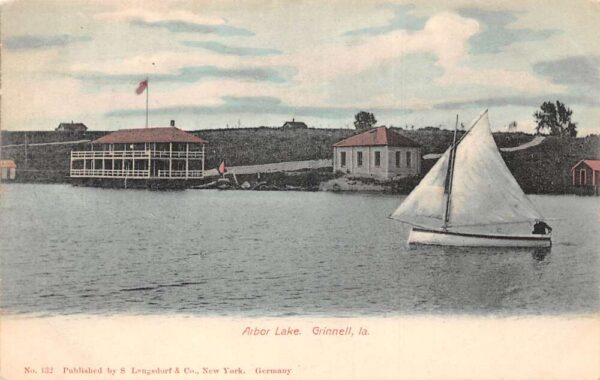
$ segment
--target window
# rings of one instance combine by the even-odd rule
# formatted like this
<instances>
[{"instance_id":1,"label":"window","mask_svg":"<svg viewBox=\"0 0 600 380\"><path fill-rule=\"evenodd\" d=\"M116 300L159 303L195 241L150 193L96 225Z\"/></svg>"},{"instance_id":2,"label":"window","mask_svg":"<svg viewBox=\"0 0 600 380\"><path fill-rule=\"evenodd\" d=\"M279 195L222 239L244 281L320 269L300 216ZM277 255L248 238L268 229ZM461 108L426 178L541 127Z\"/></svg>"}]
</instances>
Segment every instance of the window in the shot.
<instances>
[{"instance_id":1,"label":"window","mask_svg":"<svg viewBox=\"0 0 600 380\"><path fill-rule=\"evenodd\" d=\"M363 157L362 152L357 152L357 166L362 166L363 161Z\"/></svg>"},{"instance_id":2,"label":"window","mask_svg":"<svg viewBox=\"0 0 600 380\"><path fill-rule=\"evenodd\" d=\"M585 169L581 169L580 172L580 185L585 185L586 183L586 171Z\"/></svg>"},{"instance_id":3,"label":"window","mask_svg":"<svg viewBox=\"0 0 600 380\"><path fill-rule=\"evenodd\" d=\"M378 167L381 165L381 152L377 151L375 153L374 151L375 157L375 166Z\"/></svg>"},{"instance_id":4,"label":"window","mask_svg":"<svg viewBox=\"0 0 600 380\"><path fill-rule=\"evenodd\" d=\"M346 165L346 152L341 152L340 156L341 166L341 167L345 167Z\"/></svg>"},{"instance_id":5,"label":"window","mask_svg":"<svg viewBox=\"0 0 600 380\"><path fill-rule=\"evenodd\" d=\"M407 152L406 153L406 165L407 167L411 167L411 152L409 151Z\"/></svg>"},{"instance_id":6,"label":"window","mask_svg":"<svg viewBox=\"0 0 600 380\"><path fill-rule=\"evenodd\" d=\"M395 155L396 167L400 167L400 163L401 153L402 152L399 151L395 152Z\"/></svg>"}]
</instances>

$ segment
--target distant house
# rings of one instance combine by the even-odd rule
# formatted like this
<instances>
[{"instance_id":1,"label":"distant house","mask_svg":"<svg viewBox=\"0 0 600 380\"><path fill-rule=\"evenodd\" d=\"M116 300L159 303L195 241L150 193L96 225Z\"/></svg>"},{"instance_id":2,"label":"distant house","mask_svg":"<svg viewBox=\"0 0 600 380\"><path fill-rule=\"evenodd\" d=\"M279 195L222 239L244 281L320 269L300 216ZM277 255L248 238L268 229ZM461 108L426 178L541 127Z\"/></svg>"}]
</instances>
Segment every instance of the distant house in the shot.
<instances>
[{"instance_id":1,"label":"distant house","mask_svg":"<svg viewBox=\"0 0 600 380\"><path fill-rule=\"evenodd\" d=\"M600 174L600 160L581 160L571 168L572 183L577 193L591 194L600 195L600 182L599 178Z\"/></svg>"},{"instance_id":2,"label":"distant house","mask_svg":"<svg viewBox=\"0 0 600 380\"><path fill-rule=\"evenodd\" d=\"M16 165L14 161L12 160L0 160L0 178L3 180L14 180L16 176Z\"/></svg>"},{"instance_id":3,"label":"distant house","mask_svg":"<svg viewBox=\"0 0 600 380\"><path fill-rule=\"evenodd\" d=\"M405 177L419 175L421 171L421 148L419 144L412 140L399 134L392 130L385 127L377 127L352 136L340 141L333 145L334 152L333 163L334 171L340 171L357 177L372 177L382 179L390 179L396 177Z\"/></svg>"},{"instance_id":4,"label":"distant house","mask_svg":"<svg viewBox=\"0 0 600 380\"><path fill-rule=\"evenodd\" d=\"M87 131L88 128L82 123L74 123L72 120L71 123L60 123L59 126L55 129L56 131L65 132L83 132Z\"/></svg>"},{"instance_id":5,"label":"distant house","mask_svg":"<svg viewBox=\"0 0 600 380\"><path fill-rule=\"evenodd\" d=\"M306 129L309 127L303 122L296 122L294 118L292 121L287 121L283 124L282 128L287 128L302 129Z\"/></svg>"}]
</instances>

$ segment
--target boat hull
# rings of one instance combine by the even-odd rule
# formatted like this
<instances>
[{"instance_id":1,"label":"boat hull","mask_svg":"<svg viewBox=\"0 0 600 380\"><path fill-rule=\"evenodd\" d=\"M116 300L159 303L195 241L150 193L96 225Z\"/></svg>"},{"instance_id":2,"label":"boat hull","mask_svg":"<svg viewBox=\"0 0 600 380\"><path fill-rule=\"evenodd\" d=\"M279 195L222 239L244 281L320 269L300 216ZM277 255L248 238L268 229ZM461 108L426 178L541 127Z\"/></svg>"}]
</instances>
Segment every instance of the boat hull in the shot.
<instances>
[{"instance_id":1,"label":"boat hull","mask_svg":"<svg viewBox=\"0 0 600 380\"><path fill-rule=\"evenodd\" d=\"M410 233L408 240L409 244L414 245L460 246L463 247L551 247L551 237L547 235L515 235L487 234L467 233L439 230L433 230L421 228L413 228Z\"/></svg>"}]
</instances>

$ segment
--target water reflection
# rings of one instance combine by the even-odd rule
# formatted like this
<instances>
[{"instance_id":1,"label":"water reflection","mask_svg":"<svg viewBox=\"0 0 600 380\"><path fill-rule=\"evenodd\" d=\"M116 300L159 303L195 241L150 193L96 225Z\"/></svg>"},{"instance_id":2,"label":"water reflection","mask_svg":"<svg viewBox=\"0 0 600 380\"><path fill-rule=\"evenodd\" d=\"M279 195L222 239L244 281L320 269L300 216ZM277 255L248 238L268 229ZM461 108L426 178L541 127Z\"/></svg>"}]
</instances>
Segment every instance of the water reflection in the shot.
<instances>
[{"instance_id":1,"label":"water reflection","mask_svg":"<svg viewBox=\"0 0 600 380\"><path fill-rule=\"evenodd\" d=\"M156 313L179 312L203 314L285 315L348 315L410 313L505 313L592 312L599 310L599 266L600 223L589 223L598 208L598 199L565 197L533 197L546 215L558 207L567 222L554 224L553 249L475 248L418 246L409 249L405 243L411 228L386 218L398 203L398 196L364 194L190 191L174 192L117 191L54 185L11 185L0 203L0 288L3 312L108 313Z\"/></svg>"},{"instance_id":2,"label":"water reflection","mask_svg":"<svg viewBox=\"0 0 600 380\"><path fill-rule=\"evenodd\" d=\"M547 248L537 248L532 252L532 256L536 261L540 262L544 261L547 255L551 253L551 248L549 247Z\"/></svg>"},{"instance_id":3,"label":"water reflection","mask_svg":"<svg viewBox=\"0 0 600 380\"><path fill-rule=\"evenodd\" d=\"M542 282L544 264L540 265L550 252L550 248L506 248L413 246L410 255L421 255L425 258L419 266L413 268L416 282L421 284L415 288L419 295L415 306L433 306L434 310L451 310L455 312L466 312L489 311L526 307L529 297L538 297L541 292L537 290Z\"/></svg>"}]
</instances>

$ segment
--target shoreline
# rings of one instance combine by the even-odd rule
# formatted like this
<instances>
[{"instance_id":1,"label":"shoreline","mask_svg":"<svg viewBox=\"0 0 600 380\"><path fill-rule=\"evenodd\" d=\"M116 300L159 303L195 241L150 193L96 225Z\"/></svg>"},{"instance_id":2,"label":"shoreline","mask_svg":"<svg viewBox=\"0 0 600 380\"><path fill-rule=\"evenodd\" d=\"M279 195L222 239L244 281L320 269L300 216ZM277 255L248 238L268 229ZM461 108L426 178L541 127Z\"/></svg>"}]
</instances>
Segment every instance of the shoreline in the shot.
<instances>
[{"instance_id":1,"label":"shoreline","mask_svg":"<svg viewBox=\"0 0 600 380\"><path fill-rule=\"evenodd\" d=\"M274 168L289 163L332 160L332 144L352 134L352 130L323 130L319 129L289 130L274 128L251 128L242 130L230 129L194 131L192 133L207 139L210 147L206 159L206 174L225 159L227 166L242 168L264 166L273 172L257 174L244 178L241 174L237 175L239 185L246 181L250 183L263 181L271 176L273 183L267 183L271 190L286 190L288 186L314 190L337 176L330 166L321 168L310 167L304 171L315 172L310 179L301 172L275 172ZM501 132L493 134L505 163L526 194L579 194L578 189L572 185L571 167L582 159L600 159L600 136L596 135L578 138L546 136L542 139L537 137L537 143L519 150L513 148L534 143L536 136L530 134ZM2 131L1 158L14 160L17 166L17 183L70 183L69 172L69 156L71 151L83 149L86 144L79 141L96 139L108 133L104 131L91 131L81 134L72 134L49 131L45 132L32 132ZM442 153L451 141L452 133L445 130L398 130L403 134L421 144L423 148L422 175L423 177L437 160L428 157ZM370 179L359 179L370 186L339 185L341 191L380 191L402 194L409 193L417 184L408 184L404 181L381 181L374 187ZM286 166L285 170L294 169Z\"/></svg>"},{"instance_id":2,"label":"shoreline","mask_svg":"<svg viewBox=\"0 0 600 380\"><path fill-rule=\"evenodd\" d=\"M62 180L32 180L34 181L13 180L9 181L5 180L0 181L0 186L26 184L53 185L68 185L80 187L87 187L109 189L134 190L169 191L194 190L249 191L281 191L322 192L345 193L378 193L404 195L408 195L414 187L406 183L406 179L387 181L381 181L369 178L338 177L327 180L310 187L305 187L297 186L295 182L287 183L279 181L277 185L271 184L267 181L262 182L263 186L259 188L244 188L241 186L233 186L226 189L219 189L215 186L205 188L201 188L189 186L177 188L170 187L160 188L133 187L125 188L121 186L102 186L75 184L70 179ZM569 192L545 191L547 192L526 192L525 195L559 195L587 196L594 197L592 193L577 192L573 191ZM240 181L240 183L248 182L251 187L257 185L257 182L251 183L247 181ZM209 183L216 177L207 177L207 182ZM285 173L276 172L271 174L285 175Z\"/></svg>"}]
</instances>

